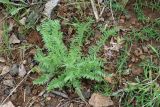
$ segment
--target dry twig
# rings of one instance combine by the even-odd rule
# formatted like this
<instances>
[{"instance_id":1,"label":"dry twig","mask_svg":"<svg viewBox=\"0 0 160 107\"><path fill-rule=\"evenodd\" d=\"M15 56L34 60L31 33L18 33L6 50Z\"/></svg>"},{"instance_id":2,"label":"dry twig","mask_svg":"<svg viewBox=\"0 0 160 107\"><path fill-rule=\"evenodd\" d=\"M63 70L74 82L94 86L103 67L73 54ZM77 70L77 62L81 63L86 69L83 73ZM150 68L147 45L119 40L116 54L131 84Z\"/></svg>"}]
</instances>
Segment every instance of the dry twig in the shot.
<instances>
[{"instance_id":1,"label":"dry twig","mask_svg":"<svg viewBox=\"0 0 160 107\"><path fill-rule=\"evenodd\" d=\"M92 8L97 22L99 19L99 17L97 9L95 5L95 2L93 0L89 0L91 1Z\"/></svg>"}]
</instances>

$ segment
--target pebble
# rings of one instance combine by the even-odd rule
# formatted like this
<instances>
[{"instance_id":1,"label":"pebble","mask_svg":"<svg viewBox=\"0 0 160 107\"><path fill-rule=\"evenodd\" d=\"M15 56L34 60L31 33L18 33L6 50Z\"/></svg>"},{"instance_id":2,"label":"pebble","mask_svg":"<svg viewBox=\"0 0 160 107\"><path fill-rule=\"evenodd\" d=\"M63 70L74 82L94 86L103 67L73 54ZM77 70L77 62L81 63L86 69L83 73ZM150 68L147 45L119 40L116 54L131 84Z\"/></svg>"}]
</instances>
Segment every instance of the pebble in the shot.
<instances>
[{"instance_id":1,"label":"pebble","mask_svg":"<svg viewBox=\"0 0 160 107\"><path fill-rule=\"evenodd\" d=\"M10 71L10 75L13 76L13 77L18 75L19 71L19 65L17 64L13 64L13 65Z\"/></svg>"},{"instance_id":2,"label":"pebble","mask_svg":"<svg viewBox=\"0 0 160 107\"><path fill-rule=\"evenodd\" d=\"M125 22L125 19L120 19L119 23L120 22L122 24L126 23Z\"/></svg>"},{"instance_id":3,"label":"pebble","mask_svg":"<svg viewBox=\"0 0 160 107\"><path fill-rule=\"evenodd\" d=\"M20 64L19 68L18 72L19 71L18 75L21 77L24 77L26 74L27 73L25 68L23 64Z\"/></svg>"},{"instance_id":4,"label":"pebble","mask_svg":"<svg viewBox=\"0 0 160 107\"><path fill-rule=\"evenodd\" d=\"M25 65L26 63L27 65L27 60L24 60L22 63Z\"/></svg>"},{"instance_id":5,"label":"pebble","mask_svg":"<svg viewBox=\"0 0 160 107\"><path fill-rule=\"evenodd\" d=\"M23 25L25 25L26 19L26 17L24 17L18 21Z\"/></svg>"},{"instance_id":6,"label":"pebble","mask_svg":"<svg viewBox=\"0 0 160 107\"><path fill-rule=\"evenodd\" d=\"M3 63L7 61L2 57L0 57L0 62L2 62Z\"/></svg>"},{"instance_id":7,"label":"pebble","mask_svg":"<svg viewBox=\"0 0 160 107\"><path fill-rule=\"evenodd\" d=\"M134 57L132 57L131 61L134 62L136 61L136 58Z\"/></svg>"},{"instance_id":8,"label":"pebble","mask_svg":"<svg viewBox=\"0 0 160 107\"><path fill-rule=\"evenodd\" d=\"M145 46L142 47L144 52L147 53L148 52L148 48Z\"/></svg>"},{"instance_id":9,"label":"pebble","mask_svg":"<svg viewBox=\"0 0 160 107\"><path fill-rule=\"evenodd\" d=\"M143 60L145 59L145 55L140 55L140 59Z\"/></svg>"},{"instance_id":10,"label":"pebble","mask_svg":"<svg viewBox=\"0 0 160 107\"><path fill-rule=\"evenodd\" d=\"M46 100L49 101L51 100L51 97L47 96L49 97L46 97Z\"/></svg>"},{"instance_id":11,"label":"pebble","mask_svg":"<svg viewBox=\"0 0 160 107\"><path fill-rule=\"evenodd\" d=\"M105 96L100 94L101 93L93 93L90 99L89 100L89 104L93 106L94 107L105 107L114 106L114 104L110 97Z\"/></svg>"}]
</instances>

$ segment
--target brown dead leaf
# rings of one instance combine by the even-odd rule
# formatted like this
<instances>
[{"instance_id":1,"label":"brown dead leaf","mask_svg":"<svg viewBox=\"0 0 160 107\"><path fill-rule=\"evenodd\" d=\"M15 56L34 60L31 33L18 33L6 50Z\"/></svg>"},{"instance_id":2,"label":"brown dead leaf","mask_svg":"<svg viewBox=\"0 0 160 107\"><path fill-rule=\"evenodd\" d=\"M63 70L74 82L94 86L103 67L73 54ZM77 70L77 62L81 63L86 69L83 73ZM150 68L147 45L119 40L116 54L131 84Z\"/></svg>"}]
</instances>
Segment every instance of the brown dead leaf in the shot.
<instances>
[{"instance_id":1,"label":"brown dead leaf","mask_svg":"<svg viewBox=\"0 0 160 107\"><path fill-rule=\"evenodd\" d=\"M28 43L33 44L35 44L41 47L42 47L43 44L42 39L38 32L34 30L33 29L27 37L27 39Z\"/></svg>"},{"instance_id":2,"label":"brown dead leaf","mask_svg":"<svg viewBox=\"0 0 160 107\"><path fill-rule=\"evenodd\" d=\"M114 104L110 97L104 96L100 95L102 94L97 93L93 93L90 99L89 100L89 104L93 106L94 107L106 107L114 105Z\"/></svg>"}]
</instances>

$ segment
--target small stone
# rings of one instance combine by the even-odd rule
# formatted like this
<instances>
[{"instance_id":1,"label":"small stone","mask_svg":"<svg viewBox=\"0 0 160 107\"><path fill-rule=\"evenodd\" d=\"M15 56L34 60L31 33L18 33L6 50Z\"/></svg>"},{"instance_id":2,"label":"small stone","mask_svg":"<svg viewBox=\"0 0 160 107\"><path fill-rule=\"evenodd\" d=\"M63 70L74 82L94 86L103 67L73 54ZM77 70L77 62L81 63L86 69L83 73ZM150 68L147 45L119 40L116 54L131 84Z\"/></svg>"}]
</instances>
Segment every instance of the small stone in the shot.
<instances>
[{"instance_id":1,"label":"small stone","mask_svg":"<svg viewBox=\"0 0 160 107\"><path fill-rule=\"evenodd\" d=\"M26 17L24 17L20 20L18 21L23 25L25 25L26 19Z\"/></svg>"},{"instance_id":2,"label":"small stone","mask_svg":"<svg viewBox=\"0 0 160 107\"><path fill-rule=\"evenodd\" d=\"M25 68L23 64L20 64L19 69L19 74L17 74L21 77L24 77L26 73L27 73Z\"/></svg>"},{"instance_id":3,"label":"small stone","mask_svg":"<svg viewBox=\"0 0 160 107\"><path fill-rule=\"evenodd\" d=\"M122 24L126 23L125 22L125 19L120 19L119 23L120 22Z\"/></svg>"},{"instance_id":4,"label":"small stone","mask_svg":"<svg viewBox=\"0 0 160 107\"><path fill-rule=\"evenodd\" d=\"M22 63L25 65L26 63L27 65L27 60L24 60Z\"/></svg>"},{"instance_id":5,"label":"small stone","mask_svg":"<svg viewBox=\"0 0 160 107\"><path fill-rule=\"evenodd\" d=\"M134 62L136 61L136 58L134 57L132 57L131 61Z\"/></svg>"},{"instance_id":6,"label":"small stone","mask_svg":"<svg viewBox=\"0 0 160 107\"><path fill-rule=\"evenodd\" d=\"M139 58L136 58L135 62L138 62L139 60Z\"/></svg>"},{"instance_id":7,"label":"small stone","mask_svg":"<svg viewBox=\"0 0 160 107\"><path fill-rule=\"evenodd\" d=\"M7 61L2 57L0 57L0 62L2 62L3 63Z\"/></svg>"},{"instance_id":8,"label":"small stone","mask_svg":"<svg viewBox=\"0 0 160 107\"><path fill-rule=\"evenodd\" d=\"M148 48L145 46L142 47L144 52L147 53L148 53Z\"/></svg>"},{"instance_id":9,"label":"small stone","mask_svg":"<svg viewBox=\"0 0 160 107\"><path fill-rule=\"evenodd\" d=\"M10 73L13 77L18 75L19 69L19 65L17 64L13 64L13 65L10 71L9 70Z\"/></svg>"},{"instance_id":10,"label":"small stone","mask_svg":"<svg viewBox=\"0 0 160 107\"><path fill-rule=\"evenodd\" d=\"M143 60L145 59L145 55L140 55L140 59Z\"/></svg>"},{"instance_id":11,"label":"small stone","mask_svg":"<svg viewBox=\"0 0 160 107\"><path fill-rule=\"evenodd\" d=\"M46 100L50 101L51 99L52 98L48 96L47 98L46 96Z\"/></svg>"},{"instance_id":12,"label":"small stone","mask_svg":"<svg viewBox=\"0 0 160 107\"><path fill-rule=\"evenodd\" d=\"M13 80L5 80L4 79L3 84L10 87L14 87L14 84Z\"/></svg>"},{"instance_id":13,"label":"small stone","mask_svg":"<svg viewBox=\"0 0 160 107\"><path fill-rule=\"evenodd\" d=\"M20 43L20 40L16 37L15 33L14 35L13 33L9 39L9 43L12 44L16 44Z\"/></svg>"},{"instance_id":14,"label":"small stone","mask_svg":"<svg viewBox=\"0 0 160 107\"><path fill-rule=\"evenodd\" d=\"M90 99L89 100L89 104L93 106L94 107L107 107L115 105L114 104L110 97L104 96L98 93L93 93Z\"/></svg>"}]
</instances>

